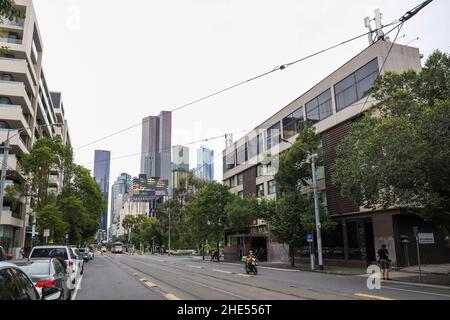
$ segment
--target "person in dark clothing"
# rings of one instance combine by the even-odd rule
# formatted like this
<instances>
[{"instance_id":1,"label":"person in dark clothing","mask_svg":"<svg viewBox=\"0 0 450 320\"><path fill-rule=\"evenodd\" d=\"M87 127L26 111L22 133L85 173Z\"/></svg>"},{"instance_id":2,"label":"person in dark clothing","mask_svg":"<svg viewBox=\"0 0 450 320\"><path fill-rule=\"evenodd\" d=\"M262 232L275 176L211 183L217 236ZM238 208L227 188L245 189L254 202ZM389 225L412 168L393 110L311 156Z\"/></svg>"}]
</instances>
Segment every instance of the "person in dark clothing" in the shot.
<instances>
[{"instance_id":1,"label":"person in dark clothing","mask_svg":"<svg viewBox=\"0 0 450 320\"><path fill-rule=\"evenodd\" d=\"M385 244L383 244L381 248L381 249L378 250L378 262L381 269L381 273L383 280L390 280L389 275L389 271L391 259L390 261L389 257L389 253Z\"/></svg>"}]
</instances>

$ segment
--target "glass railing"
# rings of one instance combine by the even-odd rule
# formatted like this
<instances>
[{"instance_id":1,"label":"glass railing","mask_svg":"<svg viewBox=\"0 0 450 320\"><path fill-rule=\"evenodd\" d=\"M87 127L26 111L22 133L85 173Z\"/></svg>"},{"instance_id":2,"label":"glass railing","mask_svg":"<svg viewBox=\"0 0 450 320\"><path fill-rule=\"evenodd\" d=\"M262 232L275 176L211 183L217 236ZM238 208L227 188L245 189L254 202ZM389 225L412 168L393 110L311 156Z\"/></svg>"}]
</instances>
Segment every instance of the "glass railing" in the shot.
<instances>
[{"instance_id":1,"label":"glass railing","mask_svg":"<svg viewBox=\"0 0 450 320\"><path fill-rule=\"evenodd\" d=\"M9 38L5 37L0 37L0 42L3 42L15 44L22 44L22 39Z\"/></svg>"},{"instance_id":2,"label":"glass railing","mask_svg":"<svg viewBox=\"0 0 450 320\"><path fill-rule=\"evenodd\" d=\"M22 18L10 20L9 18L2 16L0 16L1 24L5 25L6 26L14 26L23 27L25 22L25 19Z\"/></svg>"},{"instance_id":3,"label":"glass railing","mask_svg":"<svg viewBox=\"0 0 450 320\"><path fill-rule=\"evenodd\" d=\"M22 106L10 104L1 104L0 102L0 108L18 108Z\"/></svg>"},{"instance_id":4,"label":"glass railing","mask_svg":"<svg viewBox=\"0 0 450 320\"><path fill-rule=\"evenodd\" d=\"M17 85L24 86L24 83L19 81L4 80L0 80L0 83L4 83L8 84Z\"/></svg>"}]
</instances>

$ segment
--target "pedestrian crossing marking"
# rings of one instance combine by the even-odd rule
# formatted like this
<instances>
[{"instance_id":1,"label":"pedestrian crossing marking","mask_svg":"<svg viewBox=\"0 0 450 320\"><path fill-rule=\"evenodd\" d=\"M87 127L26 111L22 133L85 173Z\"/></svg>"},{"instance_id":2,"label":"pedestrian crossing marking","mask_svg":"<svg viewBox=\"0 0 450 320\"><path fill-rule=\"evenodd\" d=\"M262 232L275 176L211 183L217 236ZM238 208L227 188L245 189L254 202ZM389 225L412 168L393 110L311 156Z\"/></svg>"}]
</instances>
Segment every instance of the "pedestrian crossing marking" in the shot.
<instances>
[{"instance_id":1,"label":"pedestrian crossing marking","mask_svg":"<svg viewBox=\"0 0 450 320\"><path fill-rule=\"evenodd\" d=\"M388 301L395 300L390 298L385 297L370 295L359 293L355 293L354 295L359 297L373 299L380 300L384 300Z\"/></svg>"},{"instance_id":2,"label":"pedestrian crossing marking","mask_svg":"<svg viewBox=\"0 0 450 320\"><path fill-rule=\"evenodd\" d=\"M172 294L166 294L165 297L169 300L181 300L181 299Z\"/></svg>"}]
</instances>

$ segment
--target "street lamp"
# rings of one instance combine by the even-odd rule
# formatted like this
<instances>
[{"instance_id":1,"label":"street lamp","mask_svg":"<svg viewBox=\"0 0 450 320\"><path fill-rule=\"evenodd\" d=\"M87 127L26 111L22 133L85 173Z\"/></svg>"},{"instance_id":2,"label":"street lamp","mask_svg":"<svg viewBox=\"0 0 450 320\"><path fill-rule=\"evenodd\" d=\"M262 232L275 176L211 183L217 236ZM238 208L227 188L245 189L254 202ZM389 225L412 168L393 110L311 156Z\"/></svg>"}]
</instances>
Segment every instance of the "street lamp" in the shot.
<instances>
[{"instance_id":1,"label":"street lamp","mask_svg":"<svg viewBox=\"0 0 450 320\"><path fill-rule=\"evenodd\" d=\"M316 226L318 257L319 270L323 270L324 268L323 264L322 245L321 229L320 214L317 183L316 174L316 159L318 155L310 153L310 155L312 170L313 190L314 196L315 218ZM295 144L285 139L282 139L282 141L291 145Z\"/></svg>"},{"instance_id":2,"label":"street lamp","mask_svg":"<svg viewBox=\"0 0 450 320\"><path fill-rule=\"evenodd\" d=\"M4 193L7 170L7 166L9 154L9 150L11 149L10 144L11 139L23 132L30 129L34 129L46 126L48 125L40 125L33 127L25 128L11 129L7 129L7 137L4 142L4 146L1 146L4 150L2 167L0 183L0 216L3 212ZM55 123L48 126L64 126L64 123ZM10 136L10 132L18 130L14 135ZM33 232L33 238L34 236L34 230Z\"/></svg>"}]
</instances>

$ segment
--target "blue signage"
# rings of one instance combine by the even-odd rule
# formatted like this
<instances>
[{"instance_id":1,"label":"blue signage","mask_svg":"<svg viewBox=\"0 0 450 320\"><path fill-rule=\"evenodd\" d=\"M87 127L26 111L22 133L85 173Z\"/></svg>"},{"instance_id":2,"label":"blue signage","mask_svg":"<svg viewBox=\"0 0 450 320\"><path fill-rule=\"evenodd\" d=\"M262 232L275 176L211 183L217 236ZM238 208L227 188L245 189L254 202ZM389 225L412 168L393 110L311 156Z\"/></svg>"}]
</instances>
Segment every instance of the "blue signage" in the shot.
<instances>
[{"instance_id":1,"label":"blue signage","mask_svg":"<svg viewBox=\"0 0 450 320\"><path fill-rule=\"evenodd\" d=\"M307 234L307 241L309 242L313 242L313 234Z\"/></svg>"}]
</instances>

